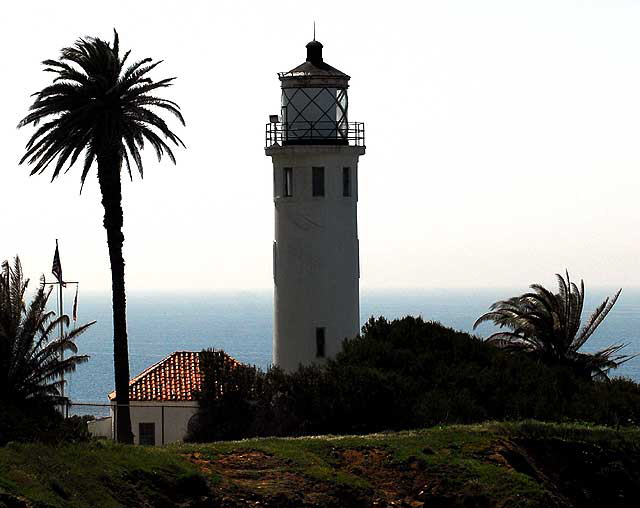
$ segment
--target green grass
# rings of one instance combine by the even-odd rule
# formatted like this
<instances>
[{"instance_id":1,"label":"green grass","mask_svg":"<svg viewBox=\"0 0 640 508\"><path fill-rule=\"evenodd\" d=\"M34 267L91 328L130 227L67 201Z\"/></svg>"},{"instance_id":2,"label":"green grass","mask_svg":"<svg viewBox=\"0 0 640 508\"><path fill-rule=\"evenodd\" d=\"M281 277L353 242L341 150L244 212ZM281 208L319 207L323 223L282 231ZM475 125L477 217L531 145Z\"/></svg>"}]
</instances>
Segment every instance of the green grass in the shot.
<instances>
[{"instance_id":1,"label":"green grass","mask_svg":"<svg viewBox=\"0 0 640 508\"><path fill-rule=\"evenodd\" d=\"M366 478L336 470L337 463L335 456L335 450L373 448L381 449L388 453L390 465L398 465L408 461L421 460L428 473L437 477L453 492L488 495L492 499L508 496L533 501L540 499L544 493L544 489L526 475L483 461L480 455L498 439L493 425L455 425L412 431L372 434L365 436L321 436L310 438L254 439L208 444L180 445L177 450L201 453L203 457L213 460L231 452L258 450L285 460L289 466L287 470L301 473L321 481L327 481L353 487L371 487L370 482ZM528 501L523 501L522 506L529 506Z\"/></svg>"},{"instance_id":2,"label":"green grass","mask_svg":"<svg viewBox=\"0 0 640 508\"><path fill-rule=\"evenodd\" d=\"M532 420L526 420L519 422L496 422L486 425L492 432L525 439L561 439L594 443L605 447L617 449L631 444L640 445L640 427L624 427L616 428L588 423L549 423Z\"/></svg>"},{"instance_id":3,"label":"green grass","mask_svg":"<svg viewBox=\"0 0 640 508\"><path fill-rule=\"evenodd\" d=\"M5 492L56 507L113 507L142 504L144 500L155 500L171 495L181 481L200 475L187 457L194 453L213 463L228 454L246 451L260 451L275 458L272 472L300 474L319 487L331 485L371 491L375 487L374 480L360 470L344 468L340 458L343 450L377 450L385 455L385 468L393 472L417 463L430 482L445 492L468 496L481 496L489 500L491 506L535 507L544 506L549 494L547 487L529 476L489 459L489 455L509 440L530 443L558 440L594 445L601 449L640 451L640 429L617 430L612 428L575 424L554 424L526 421L517 423L490 423L475 425L454 425L394 433L380 433L363 436L325 436L298 438L269 438L205 444L178 444L160 448L125 446L103 441L90 443L53 446L38 444L12 444L0 450L0 492ZM231 488L234 481L224 477L215 467L206 474L210 487L217 489Z\"/></svg>"},{"instance_id":4,"label":"green grass","mask_svg":"<svg viewBox=\"0 0 640 508\"><path fill-rule=\"evenodd\" d=\"M30 500L54 506L67 507L99 506L110 507L122 506L130 487L130 478L135 477L155 476L176 479L196 472L195 467L167 449L126 446L103 441L94 443L51 446L38 444L12 444L0 450L0 489L26 498ZM142 491L154 488L143 481L137 481L138 486Z\"/></svg>"}]
</instances>

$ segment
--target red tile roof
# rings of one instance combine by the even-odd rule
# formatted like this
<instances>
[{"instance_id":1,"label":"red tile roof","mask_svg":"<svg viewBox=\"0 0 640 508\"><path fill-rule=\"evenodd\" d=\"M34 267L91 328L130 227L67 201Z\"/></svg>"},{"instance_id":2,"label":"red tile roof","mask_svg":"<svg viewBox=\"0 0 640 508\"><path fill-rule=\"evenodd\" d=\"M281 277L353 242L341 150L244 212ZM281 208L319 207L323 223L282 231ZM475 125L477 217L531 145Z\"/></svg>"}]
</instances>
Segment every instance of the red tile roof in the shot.
<instances>
[{"instance_id":1,"label":"red tile roof","mask_svg":"<svg viewBox=\"0 0 640 508\"><path fill-rule=\"evenodd\" d=\"M146 369L137 376L129 381L129 396L131 401L191 401L195 400L192 392L200 390L202 374L200 368L200 353L191 351L176 351L164 359ZM111 401L115 398L115 391L107 395Z\"/></svg>"}]
</instances>

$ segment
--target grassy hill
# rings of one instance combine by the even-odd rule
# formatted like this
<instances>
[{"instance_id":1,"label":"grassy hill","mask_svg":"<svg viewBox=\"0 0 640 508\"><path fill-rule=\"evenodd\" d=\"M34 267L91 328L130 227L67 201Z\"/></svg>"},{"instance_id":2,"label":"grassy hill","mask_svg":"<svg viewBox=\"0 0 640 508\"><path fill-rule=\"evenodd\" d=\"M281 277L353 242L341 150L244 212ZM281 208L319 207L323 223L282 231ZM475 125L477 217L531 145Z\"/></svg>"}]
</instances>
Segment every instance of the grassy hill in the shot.
<instances>
[{"instance_id":1,"label":"grassy hill","mask_svg":"<svg viewBox=\"0 0 640 508\"><path fill-rule=\"evenodd\" d=\"M259 439L208 444L185 444L154 448L124 446L106 442L52 446L36 444L12 444L0 449L0 507L226 507L358 507L363 506L396 507L610 507L637 506L640 494L640 430L524 422L520 423L435 427L423 430L342 437L328 436L288 439Z\"/></svg>"}]
</instances>

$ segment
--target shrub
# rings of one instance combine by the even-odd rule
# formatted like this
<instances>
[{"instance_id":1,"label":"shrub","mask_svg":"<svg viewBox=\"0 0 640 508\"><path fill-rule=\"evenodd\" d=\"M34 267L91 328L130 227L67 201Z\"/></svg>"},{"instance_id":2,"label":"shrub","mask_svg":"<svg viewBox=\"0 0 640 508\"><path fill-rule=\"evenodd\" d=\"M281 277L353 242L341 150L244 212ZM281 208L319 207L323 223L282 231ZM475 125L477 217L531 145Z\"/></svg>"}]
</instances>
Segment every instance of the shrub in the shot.
<instances>
[{"instance_id":1,"label":"shrub","mask_svg":"<svg viewBox=\"0 0 640 508\"><path fill-rule=\"evenodd\" d=\"M640 385L630 380L593 381L577 374L570 368L546 365L528 355L507 353L477 338L419 318L407 317L389 322L385 318L370 319L363 328L361 336L345 341L342 351L324 366L300 367L296 372L286 373L276 367L266 371L225 361L226 355L219 350L202 352L203 390L199 395L201 422L187 439L201 441L259 436L287 436L328 433L357 433L414 428L444 423L471 423L489 419L502 420L534 419L556 421L576 420L611 425L640 425Z\"/></svg>"}]
</instances>

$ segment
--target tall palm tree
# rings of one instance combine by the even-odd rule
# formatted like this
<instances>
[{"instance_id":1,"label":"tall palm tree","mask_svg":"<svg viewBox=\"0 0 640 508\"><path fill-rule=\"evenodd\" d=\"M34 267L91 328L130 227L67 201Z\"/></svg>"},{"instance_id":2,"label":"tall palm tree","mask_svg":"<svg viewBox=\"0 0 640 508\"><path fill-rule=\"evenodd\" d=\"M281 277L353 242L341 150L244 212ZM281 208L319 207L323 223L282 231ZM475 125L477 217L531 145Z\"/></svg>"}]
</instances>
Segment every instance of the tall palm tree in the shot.
<instances>
[{"instance_id":1,"label":"tall palm tree","mask_svg":"<svg viewBox=\"0 0 640 508\"><path fill-rule=\"evenodd\" d=\"M593 354L583 353L579 351L599 326L616 303L622 290L618 290L613 296L605 299L581 328L581 318L584 302L584 281L580 282L580 287L570 281L568 271L566 277L556 274L560 291L556 295L539 284L530 285L532 292L494 303L488 312L478 318L474 325L474 330L481 323L490 321L501 328L506 328L511 331L498 331L485 340L508 351L520 351L536 356L547 364L564 365L569 366L581 375L597 378L606 379L608 370L619 366L634 356L616 354L627 344L615 344Z\"/></svg>"},{"instance_id":2,"label":"tall palm tree","mask_svg":"<svg viewBox=\"0 0 640 508\"><path fill-rule=\"evenodd\" d=\"M33 165L31 175L44 172L54 161L52 180L59 176L64 167L67 172L84 152L81 177L81 190L93 162L97 161L97 175L101 192L112 278L113 321L114 331L114 364L117 411L116 430L119 441L129 443L133 441L130 422L128 385L129 374L124 267L122 249L124 240L121 186L121 172L124 166L132 179L131 165L135 164L142 178L143 168L140 151L146 141L153 147L159 160L166 154L175 163L175 158L167 140L177 146L184 144L168 127L164 120L153 111L155 107L175 115L184 126L184 121L177 103L149 94L155 90L170 86L175 78L153 81L147 75L161 62L146 58L125 66L130 50L120 57L119 35L115 31L112 45L98 38L81 38L71 47L63 48L59 60L44 60L45 71L56 74L52 84L38 92L27 116L19 123L20 127L45 121L35 132L26 146L26 153L19 163L27 162Z\"/></svg>"},{"instance_id":3,"label":"tall palm tree","mask_svg":"<svg viewBox=\"0 0 640 508\"><path fill-rule=\"evenodd\" d=\"M29 280L24 278L20 261L17 255L12 266L5 260L0 267L0 400L13 402L19 404L30 399L37 399L43 402L54 402L62 393L62 374L75 371L76 366L87 361L89 356L77 355L75 339L96 322L90 323L77 327L60 337L55 333L62 322L68 328L69 320L67 315L54 318L55 314L46 310L47 302L51 292L51 287L46 291L43 278L29 305L25 304L24 296ZM60 351L73 353L62 361Z\"/></svg>"}]
</instances>

